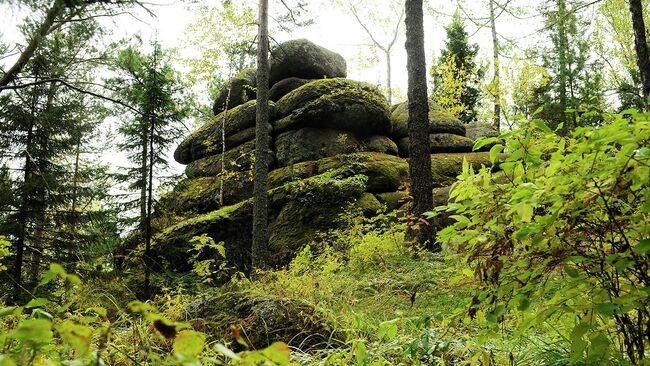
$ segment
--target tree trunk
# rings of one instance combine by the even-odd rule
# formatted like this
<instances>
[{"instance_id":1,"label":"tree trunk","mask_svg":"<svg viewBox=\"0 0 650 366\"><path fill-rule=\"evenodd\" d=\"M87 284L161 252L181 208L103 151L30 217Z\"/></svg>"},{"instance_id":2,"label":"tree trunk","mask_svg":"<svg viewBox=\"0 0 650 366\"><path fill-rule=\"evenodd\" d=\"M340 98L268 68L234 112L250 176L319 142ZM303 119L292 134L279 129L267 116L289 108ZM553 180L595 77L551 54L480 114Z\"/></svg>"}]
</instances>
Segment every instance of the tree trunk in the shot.
<instances>
[{"instance_id":1,"label":"tree trunk","mask_svg":"<svg viewBox=\"0 0 650 366\"><path fill-rule=\"evenodd\" d=\"M415 221L407 232L407 240L413 241L435 251L441 250L435 242L435 226L433 222L423 221L423 213L433 210L432 181L429 134L427 85L426 78L426 63L424 49L424 38L422 0L406 0L405 6L406 42L408 81L409 118L408 123L409 139L409 174L411 193L413 197L412 215Z\"/></svg>"},{"instance_id":2,"label":"tree trunk","mask_svg":"<svg viewBox=\"0 0 650 366\"><path fill-rule=\"evenodd\" d=\"M389 105L392 105L392 94L391 75L392 71L391 64L391 58L390 51L386 52L387 72L387 98Z\"/></svg>"},{"instance_id":3,"label":"tree trunk","mask_svg":"<svg viewBox=\"0 0 650 366\"><path fill-rule=\"evenodd\" d=\"M498 35L496 29L496 24L494 5L494 0L489 0L490 10L490 17L493 46L494 83L494 118L493 125L496 130L500 131L501 108L500 97L501 99L500 80L500 72L499 49Z\"/></svg>"},{"instance_id":4,"label":"tree trunk","mask_svg":"<svg viewBox=\"0 0 650 366\"><path fill-rule=\"evenodd\" d=\"M61 14L64 9L64 0L55 0L51 7L48 11L43 22L39 27L27 46L14 64L0 79L0 87L6 86L13 81L22 70L37 49L43 39L50 31L57 17ZM0 93L4 90L0 89Z\"/></svg>"},{"instance_id":5,"label":"tree trunk","mask_svg":"<svg viewBox=\"0 0 650 366\"><path fill-rule=\"evenodd\" d=\"M156 96L157 90L157 59L158 45L156 42L153 52L153 65L152 69L153 75L153 83L151 92L149 94L149 103L152 107L148 114L149 126L149 131L148 136L149 144L148 149L149 159L147 177L147 199L146 210L145 233L145 244L144 261L145 277L144 281L145 297L149 298L151 295L150 276L152 260L150 252L151 252L152 227L151 222L153 207L153 168L155 160L154 147L154 141L156 118L156 107L160 102Z\"/></svg>"},{"instance_id":6,"label":"tree trunk","mask_svg":"<svg viewBox=\"0 0 650 366\"><path fill-rule=\"evenodd\" d=\"M643 15L643 9L641 0L629 0L629 6L631 14L635 41L635 48L637 56L637 64L639 68L642 84L642 92L644 99L644 103L646 111L650 111L650 54L646 37L646 30Z\"/></svg>"},{"instance_id":7,"label":"tree trunk","mask_svg":"<svg viewBox=\"0 0 650 366\"><path fill-rule=\"evenodd\" d=\"M267 183L269 160L268 154L269 146L269 132L267 128L269 117L269 74L268 55L269 51L268 28L268 0L259 0L258 46L257 55L257 93L256 116L255 160L254 169L254 179L253 226L251 256L253 275L255 270L264 267L267 248L268 236Z\"/></svg>"},{"instance_id":8,"label":"tree trunk","mask_svg":"<svg viewBox=\"0 0 650 366\"><path fill-rule=\"evenodd\" d=\"M563 128L566 133L572 130L569 121L566 117L567 101L567 59L566 55L567 47L567 39L565 22L567 14L566 7L566 0L558 0L558 25L557 23L558 31L559 45L558 54L559 60L558 60L560 72L558 76L559 80L559 96L561 113L564 124Z\"/></svg>"}]
</instances>

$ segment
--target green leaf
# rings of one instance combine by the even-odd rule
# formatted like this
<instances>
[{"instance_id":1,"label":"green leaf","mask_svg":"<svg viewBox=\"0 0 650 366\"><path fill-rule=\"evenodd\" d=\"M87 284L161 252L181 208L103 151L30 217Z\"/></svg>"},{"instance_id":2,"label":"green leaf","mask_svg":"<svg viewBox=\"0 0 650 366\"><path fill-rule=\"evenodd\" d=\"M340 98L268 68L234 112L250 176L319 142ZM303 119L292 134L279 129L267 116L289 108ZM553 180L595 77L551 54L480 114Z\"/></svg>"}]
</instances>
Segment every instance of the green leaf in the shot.
<instances>
[{"instance_id":1,"label":"green leaf","mask_svg":"<svg viewBox=\"0 0 650 366\"><path fill-rule=\"evenodd\" d=\"M564 265L564 270L570 277L575 278L579 277L580 275L578 271L575 267L566 265L565 267Z\"/></svg>"},{"instance_id":2,"label":"green leaf","mask_svg":"<svg viewBox=\"0 0 650 366\"><path fill-rule=\"evenodd\" d=\"M503 150L505 146L500 144L496 144L491 148L489 152L489 156L490 160L493 164L497 162L499 155Z\"/></svg>"},{"instance_id":3,"label":"green leaf","mask_svg":"<svg viewBox=\"0 0 650 366\"><path fill-rule=\"evenodd\" d=\"M643 255L647 254L650 250L650 239L643 239L633 247L633 250L636 254Z\"/></svg>"},{"instance_id":4,"label":"green leaf","mask_svg":"<svg viewBox=\"0 0 650 366\"><path fill-rule=\"evenodd\" d=\"M367 353L366 348L363 342L357 342L355 346L355 366L363 366L367 364Z\"/></svg>"},{"instance_id":5,"label":"green leaf","mask_svg":"<svg viewBox=\"0 0 650 366\"><path fill-rule=\"evenodd\" d=\"M85 356L89 350L92 340L92 328L78 324L70 320L65 320L57 325L55 328L63 340L65 342L77 351L80 356Z\"/></svg>"},{"instance_id":6,"label":"green leaf","mask_svg":"<svg viewBox=\"0 0 650 366\"><path fill-rule=\"evenodd\" d=\"M476 151L485 146L492 143L499 141L499 137L491 137L487 138L479 138L474 145L473 150L474 151Z\"/></svg>"},{"instance_id":7,"label":"green leaf","mask_svg":"<svg viewBox=\"0 0 650 366\"><path fill-rule=\"evenodd\" d=\"M25 319L10 335L10 337L25 343L38 344L49 344L52 340L53 336L52 329L52 324L50 320L44 319Z\"/></svg>"},{"instance_id":8,"label":"green leaf","mask_svg":"<svg viewBox=\"0 0 650 366\"><path fill-rule=\"evenodd\" d=\"M22 313L22 307L10 306L11 307L7 307L0 309L0 318L2 318L10 315L19 314L21 311Z\"/></svg>"},{"instance_id":9,"label":"green leaf","mask_svg":"<svg viewBox=\"0 0 650 366\"><path fill-rule=\"evenodd\" d=\"M527 297L525 297L521 299L518 306L518 310L522 311L526 311L530 306L530 299Z\"/></svg>"},{"instance_id":10,"label":"green leaf","mask_svg":"<svg viewBox=\"0 0 650 366\"><path fill-rule=\"evenodd\" d=\"M600 313L607 316L611 316L613 315L615 310L616 310L616 305L610 302L608 302L604 303L596 304L596 310Z\"/></svg>"},{"instance_id":11,"label":"green leaf","mask_svg":"<svg viewBox=\"0 0 650 366\"><path fill-rule=\"evenodd\" d=\"M47 284L52 281L52 280L58 276L64 277L68 274L67 273L64 268L60 265L55 263L51 263L49 269L43 276L37 287L43 286Z\"/></svg>"},{"instance_id":12,"label":"green leaf","mask_svg":"<svg viewBox=\"0 0 650 366\"><path fill-rule=\"evenodd\" d=\"M533 122L536 127L546 133L552 133L552 130L541 120L537 119L533 121Z\"/></svg>"},{"instance_id":13,"label":"green leaf","mask_svg":"<svg viewBox=\"0 0 650 366\"><path fill-rule=\"evenodd\" d=\"M31 300L24 306L29 309L41 307L48 303L49 301L48 299L44 298L36 298Z\"/></svg>"},{"instance_id":14,"label":"green leaf","mask_svg":"<svg viewBox=\"0 0 650 366\"><path fill-rule=\"evenodd\" d=\"M174 341L173 348L173 352L176 354L180 354L197 357L202 351L205 344L206 337L203 333L192 330L184 330L179 332Z\"/></svg>"},{"instance_id":15,"label":"green leaf","mask_svg":"<svg viewBox=\"0 0 650 366\"><path fill-rule=\"evenodd\" d=\"M229 358L237 361L241 361L241 357L240 357L235 353L231 350L222 344L218 344L215 346L215 350L220 353Z\"/></svg>"},{"instance_id":16,"label":"green leaf","mask_svg":"<svg viewBox=\"0 0 650 366\"><path fill-rule=\"evenodd\" d=\"M290 364L290 355L291 353L288 345L282 342L276 342L262 351L262 352L273 364L281 366L288 365Z\"/></svg>"}]
</instances>

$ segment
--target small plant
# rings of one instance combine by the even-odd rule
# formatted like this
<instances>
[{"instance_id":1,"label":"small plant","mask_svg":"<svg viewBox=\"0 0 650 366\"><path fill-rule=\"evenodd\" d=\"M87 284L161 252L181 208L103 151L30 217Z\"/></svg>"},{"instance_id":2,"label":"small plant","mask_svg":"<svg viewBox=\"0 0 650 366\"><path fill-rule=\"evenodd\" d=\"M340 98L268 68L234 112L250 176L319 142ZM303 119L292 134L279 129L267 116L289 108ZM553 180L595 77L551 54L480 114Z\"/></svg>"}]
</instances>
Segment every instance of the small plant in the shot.
<instances>
[{"instance_id":1,"label":"small plant","mask_svg":"<svg viewBox=\"0 0 650 366\"><path fill-rule=\"evenodd\" d=\"M211 283L225 270L227 265L226 258L226 250L223 242L216 243L213 239L205 234L193 237L190 243L193 245L190 251L193 253L190 259L190 262L193 266L192 271L200 278L202 283L207 284ZM217 254L222 258L219 262L212 256ZM201 259L207 257L207 259Z\"/></svg>"}]
</instances>

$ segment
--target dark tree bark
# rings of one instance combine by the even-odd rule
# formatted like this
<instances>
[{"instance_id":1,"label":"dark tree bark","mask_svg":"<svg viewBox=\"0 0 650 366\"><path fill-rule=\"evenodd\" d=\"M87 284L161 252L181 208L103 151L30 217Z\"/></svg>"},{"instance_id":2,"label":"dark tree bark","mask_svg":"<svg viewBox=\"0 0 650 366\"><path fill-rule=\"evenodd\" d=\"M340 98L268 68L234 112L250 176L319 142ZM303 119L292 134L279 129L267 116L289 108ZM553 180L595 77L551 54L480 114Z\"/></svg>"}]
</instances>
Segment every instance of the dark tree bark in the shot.
<instances>
[{"instance_id":1,"label":"dark tree bark","mask_svg":"<svg viewBox=\"0 0 650 366\"><path fill-rule=\"evenodd\" d=\"M494 86L495 90L494 97L494 115L493 126L498 132L500 129L500 121L501 107L500 100L501 96L500 85L500 72L499 49L498 35L496 29L496 19L494 5L494 0L489 0L490 8L490 18L493 47L494 80Z\"/></svg>"},{"instance_id":2,"label":"dark tree bark","mask_svg":"<svg viewBox=\"0 0 650 366\"><path fill-rule=\"evenodd\" d=\"M409 175L411 191L413 198L412 216L416 220L407 232L407 240L413 241L437 252L440 248L435 242L435 223L424 220L423 214L433 209L432 182L428 118L427 74L425 57L422 0L406 0L405 9L406 37L406 48L407 56L409 115L408 126L410 140L409 147Z\"/></svg>"},{"instance_id":3,"label":"dark tree bark","mask_svg":"<svg viewBox=\"0 0 650 366\"><path fill-rule=\"evenodd\" d=\"M269 132L267 128L269 117L269 71L268 56L269 50L268 27L268 0L259 0L258 46L257 55L257 92L256 115L256 131L255 150L253 206L253 229L251 255L253 274L255 270L264 267L268 240L267 182L269 162Z\"/></svg>"},{"instance_id":4,"label":"dark tree bark","mask_svg":"<svg viewBox=\"0 0 650 366\"><path fill-rule=\"evenodd\" d=\"M650 54L646 37L646 30L643 15L643 9L641 0L629 0L629 8L631 13L635 42L635 48L637 56L637 62L640 72L642 84L642 92L644 99L644 104L647 111L650 111Z\"/></svg>"}]
</instances>

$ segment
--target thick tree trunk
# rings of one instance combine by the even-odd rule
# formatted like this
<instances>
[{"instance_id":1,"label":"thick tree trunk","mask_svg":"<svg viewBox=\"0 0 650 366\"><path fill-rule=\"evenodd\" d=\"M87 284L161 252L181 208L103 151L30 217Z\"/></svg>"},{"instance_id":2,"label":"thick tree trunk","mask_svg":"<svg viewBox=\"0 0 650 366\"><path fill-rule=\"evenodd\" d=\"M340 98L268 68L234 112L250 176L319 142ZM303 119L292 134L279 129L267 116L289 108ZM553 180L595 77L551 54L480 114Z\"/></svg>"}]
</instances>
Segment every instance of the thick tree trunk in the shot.
<instances>
[{"instance_id":1,"label":"thick tree trunk","mask_svg":"<svg viewBox=\"0 0 650 366\"><path fill-rule=\"evenodd\" d=\"M500 97L501 99L500 80L500 72L499 49L498 35L496 29L496 21L495 17L494 0L489 0L490 8L490 17L493 46L494 83L494 115L493 126L498 131L500 130L501 108Z\"/></svg>"},{"instance_id":2,"label":"thick tree trunk","mask_svg":"<svg viewBox=\"0 0 650 366\"><path fill-rule=\"evenodd\" d=\"M269 117L269 72L268 55L269 51L268 28L268 0L259 0L258 46L257 55L257 85L256 130L255 150L253 206L253 226L251 255L253 274L255 270L264 267L268 240L267 182L269 162L269 132L267 128Z\"/></svg>"},{"instance_id":3,"label":"thick tree trunk","mask_svg":"<svg viewBox=\"0 0 650 366\"><path fill-rule=\"evenodd\" d=\"M426 64L424 48L424 38L422 0L406 0L405 9L407 66L408 76L408 86L409 114L408 127L410 140L409 147L409 173L411 193L413 197L413 204L412 211L415 221L407 233L407 240L415 241L433 250L441 250L435 242L435 226L433 222L427 222L423 217L424 213L432 210L433 206L431 165L429 136L427 84L426 79Z\"/></svg>"},{"instance_id":4,"label":"thick tree trunk","mask_svg":"<svg viewBox=\"0 0 650 366\"><path fill-rule=\"evenodd\" d=\"M629 6L631 14L635 40L635 48L637 56L637 62L640 72L642 84L642 92L644 99L644 104L647 111L650 111L650 53L648 49L648 43L646 37L646 29L644 23L642 1L640 0L629 0Z\"/></svg>"}]
</instances>

